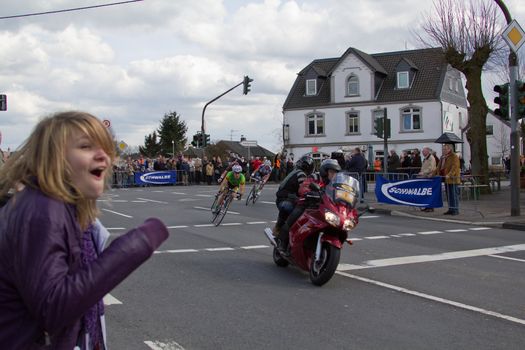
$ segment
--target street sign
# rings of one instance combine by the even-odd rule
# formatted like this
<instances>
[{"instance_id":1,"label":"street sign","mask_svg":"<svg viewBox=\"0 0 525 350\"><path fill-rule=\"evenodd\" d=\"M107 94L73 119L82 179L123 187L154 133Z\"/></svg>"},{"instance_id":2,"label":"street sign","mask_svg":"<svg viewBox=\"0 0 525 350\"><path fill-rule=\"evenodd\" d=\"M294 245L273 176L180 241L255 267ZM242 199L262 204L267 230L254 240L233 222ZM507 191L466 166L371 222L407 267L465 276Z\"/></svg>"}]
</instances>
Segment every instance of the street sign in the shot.
<instances>
[{"instance_id":1,"label":"street sign","mask_svg":"<svg viewBox=\"0 0 525 350\"><path fill-rule=\"evenodd\" d=\"M256 147L257 145L257 141L251 141L243 140L245 141L241 141L240 144L244 147Z\"/></svg>"},{"instance_id":2,"label":"street sign","mask_svg":"<svg viewBox=\"0 0 525 350\"><path fill-rule=\"evenodd\" d=\"M508 25L504 31L502 35L503 38L508 45L512 51L517 52L520 47L525 41L525 33L519 24L516 20L512 20Z\"/></svg>"},{"instance_id":3,"label":"street sign","mask_svg":"<svg viewBox=\"0 0 525 350\"><path fill-rule=\"evenodd\" d=\"M108 128L112 125L111 124L110 120L104 119L106 120L102 120L104 121L102 122L105 127Z\"/></svg>"}]
</instances>

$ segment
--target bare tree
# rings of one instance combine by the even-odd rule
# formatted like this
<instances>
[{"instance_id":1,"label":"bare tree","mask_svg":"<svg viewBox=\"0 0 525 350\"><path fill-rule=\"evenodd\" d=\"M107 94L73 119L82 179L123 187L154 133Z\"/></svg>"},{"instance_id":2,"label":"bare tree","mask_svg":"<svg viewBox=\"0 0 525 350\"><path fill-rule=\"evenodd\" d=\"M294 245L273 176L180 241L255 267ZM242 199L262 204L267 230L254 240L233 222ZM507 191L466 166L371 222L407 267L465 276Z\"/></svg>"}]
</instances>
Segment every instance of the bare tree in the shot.
<instances>
[{"instance_id":1,"label":"bare tree","mask_svg":"<svg viewBox=\"0 0 525 350\"><path fill-rule=\"evenodd\" d=\"M501 158L504 159L506 155L510 154L510 137L508 129L508 126L506 126L502 124L500 124L498 128L498 130L496 130L494 134L494 138L497 143L497 145L501 154Z\"/></svg>"},{"instance_id":2,"label":"bare tree","mask_svg":"<svg viewBox=\"0 0 525 350\"><path fill-rule=\"evenodd\" d=\"M481 176L481 180L483 184L488 184L488 168L486 130L486 120L488 109L482 90L481 74L483 70L487 69L496 64L496 54L502 50L502 44L499 33L501 22L496 6L491 2L476 0L434 0L435 16L425 15L423 19L422 29L424 34L415 34L419 41L426 46L433 47L437 45L443 48L446 61L452 66L464 74L466 79L467 98L469 106L468 130L466 134L471 150L472 173Z\"/></svg>"}]
</instances>

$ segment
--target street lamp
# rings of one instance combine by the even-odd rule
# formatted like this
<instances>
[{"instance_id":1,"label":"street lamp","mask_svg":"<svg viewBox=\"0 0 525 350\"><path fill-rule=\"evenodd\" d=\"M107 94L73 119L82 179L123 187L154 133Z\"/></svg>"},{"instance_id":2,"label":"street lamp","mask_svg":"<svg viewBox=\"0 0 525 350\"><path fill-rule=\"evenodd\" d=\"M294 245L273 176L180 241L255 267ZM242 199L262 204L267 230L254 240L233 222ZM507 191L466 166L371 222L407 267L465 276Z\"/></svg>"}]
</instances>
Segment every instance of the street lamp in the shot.
<instances>
[{"instance_id":1,"label":"street lamp","mask_svg":"<svg viewBox=\"0 0 525 350\"><path fill-rule=\"evenodd\" d=\"M174 151L174 143L175 143L173 139L172 142L172 158L175 158Z\"/></svg>"}]
</instances>

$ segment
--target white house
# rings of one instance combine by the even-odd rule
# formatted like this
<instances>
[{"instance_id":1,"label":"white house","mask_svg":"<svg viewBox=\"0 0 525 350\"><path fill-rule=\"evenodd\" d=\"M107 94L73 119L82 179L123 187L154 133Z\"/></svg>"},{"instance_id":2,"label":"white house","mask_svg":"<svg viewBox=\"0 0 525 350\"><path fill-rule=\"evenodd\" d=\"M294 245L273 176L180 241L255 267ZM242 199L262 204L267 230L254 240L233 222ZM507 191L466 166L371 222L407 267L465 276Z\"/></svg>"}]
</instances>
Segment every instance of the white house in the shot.
<instances>
[{"instance_id":1,"label":"white house","mask_svg":"<svg viewBox=\"0 0 525 350\"><path fill-rule=\"evenodd\" d=\"M441 146L433 142L445 132L452 132L465 141L464 145L458 145L456 151L461 153L468 165L470 158L470 148L462 131L467 124L467 103L460 72L448 65L440 48L434 48L374 54L368 54L350 47L341 57L314 60L299 72L283 106L283 135L285 152L296 159L302 155L309 154L318 159L339 150L348 151L357 146L367 151L368 158L383 157L383 141L374 135L374 119L383 116L385 109L391 122L391 137L388 141L388 150L395 149L399 155L400 151L429 146L441 154Z\"/></svg>"}]
</instances>

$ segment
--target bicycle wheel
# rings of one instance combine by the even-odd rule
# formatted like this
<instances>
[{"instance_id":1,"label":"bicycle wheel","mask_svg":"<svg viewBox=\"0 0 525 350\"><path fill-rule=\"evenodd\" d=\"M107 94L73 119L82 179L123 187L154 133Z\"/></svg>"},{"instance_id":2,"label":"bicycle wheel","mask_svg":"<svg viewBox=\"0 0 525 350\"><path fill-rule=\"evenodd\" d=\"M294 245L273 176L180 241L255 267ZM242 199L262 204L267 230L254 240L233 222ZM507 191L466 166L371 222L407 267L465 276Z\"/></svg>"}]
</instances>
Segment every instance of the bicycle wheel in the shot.
<instances>
[{"instance_id":1,"label":"bicycle wheel","mask_svg":"<svg viewBox=\"0 0 525 350\"><path fill-rule=\"evenodd\" d=\"M255 202L253 198L255 197L255 186L253 186L248 195L246 199L246 203L244 204L248 205L250 201L251 201Z\"/></svg>"},{"instance_id":2,"label":"bicycle wheel","mask_svg":"<svg viewBox=\"0 0 525 350\"><path fill-rule=\"evenodd\" d=\"M215 208L217 206L220 195L220 192L218 192L215 196L214 200L211 206L211 207L212 212Z\"/></svg>"},{"instance_id":3,"label":"bicycle wheel","mask_svg":"<svg viewBox=\"0 0 525 350\"><path fill-rule=\"evenodd\" d=\"M232 200L233 200L233 196L230 192L224 200L220 208L217 212L213 219L214 226L218 226L222 221L228 210Z\"/></svg>"},{"instance_id":4,"label":"bicycle wheel","mask_svg":"<svg viewBox=\"0 0 525 350\"><path fill-rule=\"evenodd\" d=\"M258 184L256 189L252 198L253 204L255 204L255 203L259 197L262 190L262 185L260 184Z\"/></svg>"}]
</instances>

